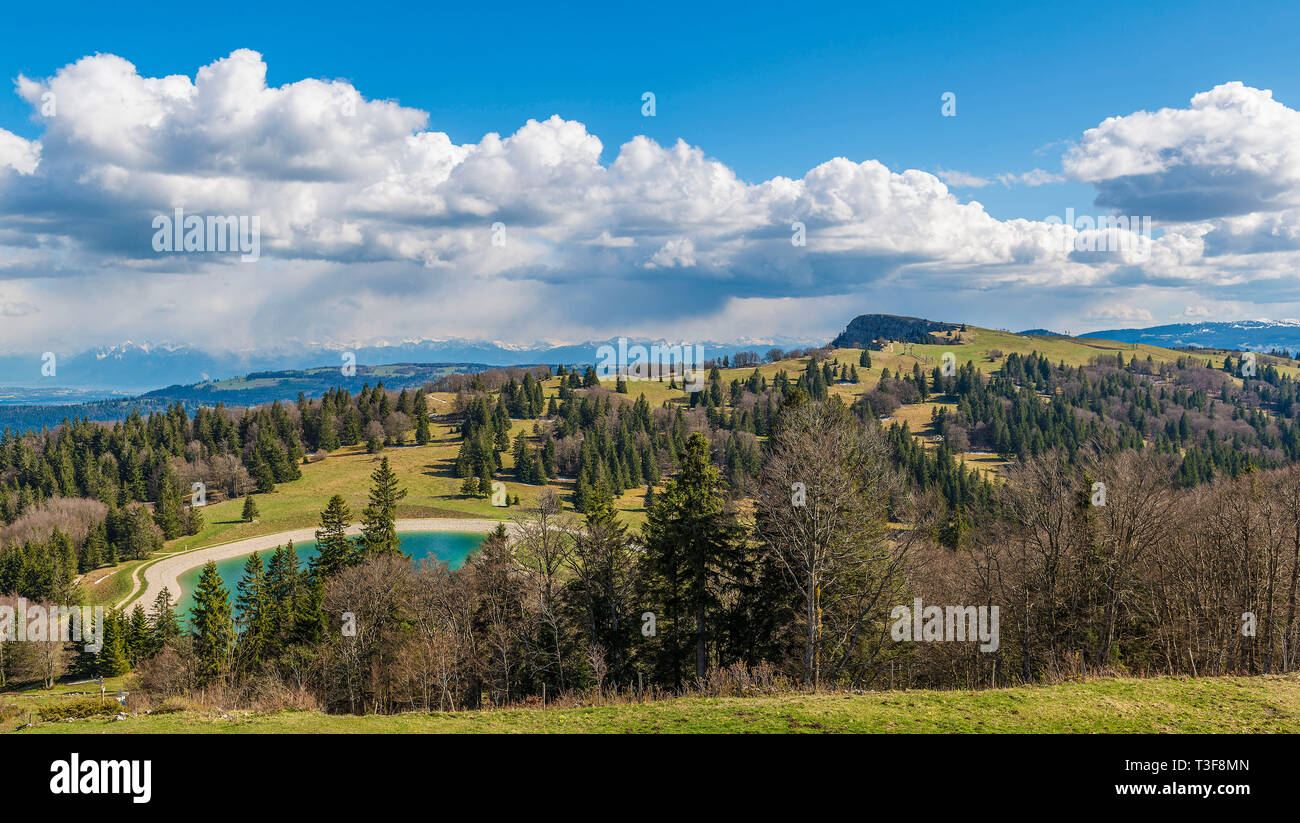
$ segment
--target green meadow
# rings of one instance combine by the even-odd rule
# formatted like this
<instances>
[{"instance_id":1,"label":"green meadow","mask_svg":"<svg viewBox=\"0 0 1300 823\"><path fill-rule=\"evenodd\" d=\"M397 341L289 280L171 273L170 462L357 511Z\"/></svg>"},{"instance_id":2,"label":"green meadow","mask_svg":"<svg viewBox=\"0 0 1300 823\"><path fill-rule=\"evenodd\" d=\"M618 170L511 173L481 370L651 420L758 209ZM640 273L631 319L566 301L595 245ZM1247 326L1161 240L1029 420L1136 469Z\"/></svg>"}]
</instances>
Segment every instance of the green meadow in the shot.
<instances>
[{"instance_id":1,"label":"green meadow","mask_svg":"<svg viewBox=\"0 0 1300 823\"><path fill-rule=\"evenodd\" d=\"M1110 678L1048 686L1031 686L979 691L914 690L855 693L791 693L753 697L683 697L654 701L566 707L358 716L288 711L263 714L215 709L193 709L115 719L105 716L73 720L37 721L23 733L732 733L1300 733L1300 675L1281 676L1203 678L1163 677L1144 679ZM21 703L22 697L0 695L7 704ZM4 729L16 727L12 711Z\"/></svg>"}]
</instances>

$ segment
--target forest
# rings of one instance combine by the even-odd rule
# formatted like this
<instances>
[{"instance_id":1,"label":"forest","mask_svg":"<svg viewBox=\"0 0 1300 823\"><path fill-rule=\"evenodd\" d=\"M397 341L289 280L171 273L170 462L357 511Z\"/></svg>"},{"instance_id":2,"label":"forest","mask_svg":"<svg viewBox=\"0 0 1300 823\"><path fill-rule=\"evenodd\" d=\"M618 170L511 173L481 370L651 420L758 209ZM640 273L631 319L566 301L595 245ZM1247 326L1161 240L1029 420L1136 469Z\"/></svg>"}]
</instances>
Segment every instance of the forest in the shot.
<instances>
[{"instance_id":1,"label":"forest","mask_svg":"<svg viewBox=\"0 0 1300 823\"><path fill-rule=\"evenodd\" d=\"M427 444L433 419L450 424L460 440L453 467L466 495L486 494L498 477L543 488L535 506L518 507L460 568L408 560L394 524L403 484L384 458L372 474L368 506L354 514L339 496L321 503L316 560L302 565L289 544L265 562L252 554L233 593L210 566L204 570L190 615L176 615L170 593L110 617L102 652L51 654L0 642L0 678L49 680L60 674L137 674L145 693L160 696L219 694L230 700L360 713L501 706L592 692L661 695L788 688L987 687L1103 673L1208 675L1291 671L1297 667L1300 498L1295 383L1270 367L1243 378L1239 361L1108 359L1077 367L1015 353L991 376L967 362L952 374L879 370L878 384L850 404L827 390L875 371L869 349L843 363L828 350L814 350L800 371L750 372L723 381L723 362L710 364L705 389L655 407L626 380L604 388L591 368L503 369L446 377L415 391L371 387L250 409L201 408L191 417L180 407L110 425L86 421L0 438L0 592L38 602L74 602L76 574L121 558L150 556L167 540L195 530L202 513L185 500L192 477L216 477L207 494L240 497L294 480L305 457L353 444L380 456L389 444ZM919 597L928 603L999 607L1001 638L992 654L971 643L899 643L889 637L890 611ZM930 422L940 441L929 449L891 415L902 405L941 397ZM966 466L960 455L978 447L1010 460L997 477ZM613 501L643 488L645 524L631 528ZM431 416L427 393L455 392L452 408ZM508 437L511 421L531 421L533 430ZM548 484L572 480L567 497Z\"/></svg>"}]
</instances>

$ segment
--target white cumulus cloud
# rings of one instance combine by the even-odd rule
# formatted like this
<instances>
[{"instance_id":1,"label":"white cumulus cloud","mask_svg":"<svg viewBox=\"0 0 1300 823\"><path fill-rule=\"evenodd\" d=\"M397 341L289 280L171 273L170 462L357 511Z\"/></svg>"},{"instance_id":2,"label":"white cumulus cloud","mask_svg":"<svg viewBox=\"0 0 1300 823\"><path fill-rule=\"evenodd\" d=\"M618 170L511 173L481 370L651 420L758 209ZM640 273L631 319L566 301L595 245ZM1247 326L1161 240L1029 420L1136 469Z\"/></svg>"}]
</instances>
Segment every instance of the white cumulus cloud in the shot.
<instances>
[{"instance_id":1,"label":"white cumulus cloud","mask_svg":"<svg viewBox=\"0 0 1300 823\"><path fill-rule=\"evenodd\" d=\"M893 170L878 161L831 157L800 175L749 182L698 146L634 137L610 155L584 124L557 115L520 124L516 131L458 144L418 109L366 96L348 82L306 79L270 87L262 55L242 48L188 76L146 77L128 59L104 53L83 58L42 79L17 78L17 93L34 108L55 104L35 142L0 129L0 279L20 286L24 306L41 306L0 331L0 347L15 348L42 334L73 336L87 344L129 332L221 347L262 344L268 335L540 337L602 334L655 320L664 335L677 326L746 334L838 329L846 318L826 315L829 297L873 294L896 301L875 309L948 316L980 303L1001 311L1013 289L1077 305L1081 289L1231 288L1245 305L1266 293L1300 301L1287 279L1294 271L1300 209L1297 162L1300 116L1262 91L1230 83L1193 98L1191 108L1115 117L1086 132L1064 161L1066 175L1097 186L1099 206L1155 216L1159 231L1145 254L1072 252L1076 228L1038 220L993 218L979 202L962 202L948 187L982 187L992 180L954 171ZM153 218L178 208L191 215L249 215L261 219L261 260L242 264L234 254L159 254L152 249ZM1038 186L1062 180L1038 168L995 178L1005 185ZM786 329L748 329L746 318L769 323L774 315L789 320ZM790 243L796 221L807 228L804 246ZM970 296L946 311L958 293Z\"/></svg>"}]
</instances>

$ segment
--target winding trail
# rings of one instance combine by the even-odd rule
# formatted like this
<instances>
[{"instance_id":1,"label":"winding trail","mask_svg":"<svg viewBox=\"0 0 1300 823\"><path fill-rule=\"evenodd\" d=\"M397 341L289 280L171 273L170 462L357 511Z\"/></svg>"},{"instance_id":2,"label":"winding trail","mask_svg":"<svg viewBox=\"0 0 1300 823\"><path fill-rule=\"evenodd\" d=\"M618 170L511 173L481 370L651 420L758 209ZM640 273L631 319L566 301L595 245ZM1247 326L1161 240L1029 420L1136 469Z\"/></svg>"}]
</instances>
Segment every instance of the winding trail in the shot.
<instances>
[{"instance_id":1,"label":"winding trail","mask_svg":"<svg viewBox=\"0 0 1300 823\"><path fill-rule=\"evenodd\" d=\"M315 539L315 527L254 537L165 556L143 568L144 587L142 595L133 590L120 604L121 609L137 601L148 608L164 587L168 588L174 604L183 596L178 577L188 570L205 564L275 548L291 541L298 543ZM398 532L424 531L491 532L501 522L512 534L517 526L513 522L466 518L418 518L396 520ZM360 524L348 527L347 535L360 535Z\"/></svg>"}]
</instances>

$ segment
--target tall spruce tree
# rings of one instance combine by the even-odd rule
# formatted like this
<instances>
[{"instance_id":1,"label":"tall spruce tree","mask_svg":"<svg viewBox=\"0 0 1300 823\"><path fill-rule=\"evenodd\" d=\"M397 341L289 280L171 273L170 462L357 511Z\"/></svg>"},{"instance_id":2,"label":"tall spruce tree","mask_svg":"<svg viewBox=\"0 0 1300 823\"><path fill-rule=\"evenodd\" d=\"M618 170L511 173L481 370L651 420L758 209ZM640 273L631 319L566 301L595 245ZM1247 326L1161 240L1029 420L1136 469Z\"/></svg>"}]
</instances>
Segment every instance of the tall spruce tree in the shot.
<instances>
[{"instance_id":1,"label":"tall spruce tree","mask_svg":"<svg viewBox=\"0 0 1300 823\"><path fill-rule=\"evenodd\" d=\"M159 483L158 497L154 515L155 521L163 533L164 539L170 540L182 535L182 500L175 472L169 461L164 461L162 474Z\"/></svg>"},{"instance_id":2,"label":"tall spruce tree","mask_svg":"<svg viewBox=\"0 0 1300 823\"><path fill-rule=\"evenodd\" d=\"M320 515L320 527L315 534L318 553L312 561L313 573L326 578L333 576L352 562L356 553L355 543L346 536L346 531L352 521L352 513L341 495L335 494Z\"/></svg>"},{"instance_id":3,"label":"tall spruce tree","mask_svg":"<svg viewBox=\"0 0 1300 823\"><path fill-rule=\"evenodd\" d=\"M124 620L116 610L107 610L105 614L104 621L102 647L99 654L98 673L104 677L115 677L128 673L130 666L126 644Z\"/></svg>"},{"instance_id":4,"label":"tall spruce tree","mask_svg":"<svg viewBox=\"0 0 1300 823\"><path fill-rule=\"evenodd\" d=\"M155 599L150 609L149 620L152 649L154 653L162 650L168 644L181 636L181 629L173 608L170 590L165 586Z\"/></svg>"},{"instance_id":5,"label":"tall spruce tree","mask_svg":"<svg viewBox=\"0 0 1300 823\"><path fill-rule=\"evenodd\" d=\"M312 645L320 642L328 628L328 618L324 610L324 580L318 575L310 573L304 590L296 602L293 618L291 642L298 644Z\"/></svg>"},{"instance_id":6,"label":"tall spruce tree","mask_svg":"<svg viewBox=\"0 0 1300 823\"><path fill-rule=\"evenodd\" d=\"M137 603L131 612L129 619L124 619L125 630L124 634L128 659L133 667L152 655L153 647L150 629L144 608L141 604Z\"/></svg>"},{"instance_id":7,"label":"tall spruce tree","mask_svg":"<svg viewBox=\"0 0 1300 823\"><path fill-rule=\"evenodd\" d=\"M83 544L79 560L79 571L85 573L100 567L105 562L108 552L106 535L103 522L90 530Z\"/></svg>"},{"instance_id":8,"label":"tall spruce tree","mask_svg":"<svg viewBox=\"0 0 1300 823\"><path fill-rule=\"evenodd\" d=\"M250 554L244 565L241 578L237 585L236 605L241 656L247 663L257 659L263 650L270 631L271 603L267 587L264 563L259 553Z\"/></svg>"},{"instance_id":9,"label":"tall spruce tree","mask_svg":"<svg viewBox=\"0 0 1300 823\"><path fill-rule=\"evenodd\" d=\"M668 482L663 491L655 496L642 536L651 580L651 589L668 619L659 621L660 629L666 628L664 645L668 658L661 663L661 674L667 676L676 688L683 685L686 663L693 645L696 678L704 678L708 665L710 643L718 642L721 607L745 562L743 530L725 501L725 485L718 469L710 462L708 441L697 431L687 440L678 478Z\"/></svg>"},{"instance_id":10,"label":"tall spruce tree","mask_svg":"<svg viewBox=\"0 0 1300 823\"><path fill-rule=\"evenodd\" d=\"M415 419L415 436L417 445L424 446L430 442L431 436L427 399L422 388L416 393L413 405L413 411Z\"/></svg>"},{"instance_id":11,"label":"tall spruce tree","mask_svg":"<svg viewBox=\"0 0 1300 823\"><path fill-rule=\"evenodd\" d=\"M277 652L289 638L292 631L295 609L303 594L304 584L298 556L291 540L286 546L277 547L267 567L266 578L269 602L268 651L272 653Z\"/></svg>"},{"instance_id":12,"label":"tall spruce tree","mask_svg":"<svg viewBox=\"0 0 1300 823\"><path fill-rule=\"evenodd\" d=\"M364 556L371 557L388 553L401 554L400 541L395 526L397 505L407 494L407 490L398 488L398 478L390 467L386 456L371 475L372 485L369 504L362 514L362 530L361 543Z\"/></svg>"},{"instance_id":13,"label":"tall spruce tree","mask_svg":"<svg viewBox=\"0 0 1300 823\"><path fill-rule=\"evenodd\" d=\"M229 591L220 577L214 562L209 561L203 568L195 594L190 623L196 675L201 683L210 682L223 674L228 668L234 637Z\"/></svg>"}]
</instances>

